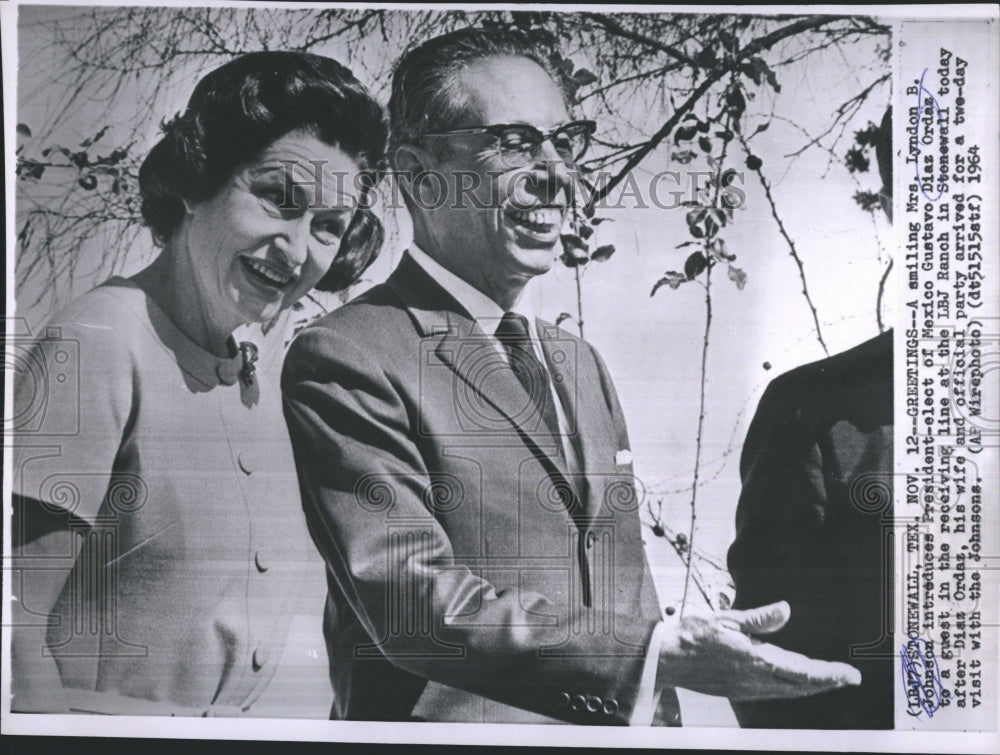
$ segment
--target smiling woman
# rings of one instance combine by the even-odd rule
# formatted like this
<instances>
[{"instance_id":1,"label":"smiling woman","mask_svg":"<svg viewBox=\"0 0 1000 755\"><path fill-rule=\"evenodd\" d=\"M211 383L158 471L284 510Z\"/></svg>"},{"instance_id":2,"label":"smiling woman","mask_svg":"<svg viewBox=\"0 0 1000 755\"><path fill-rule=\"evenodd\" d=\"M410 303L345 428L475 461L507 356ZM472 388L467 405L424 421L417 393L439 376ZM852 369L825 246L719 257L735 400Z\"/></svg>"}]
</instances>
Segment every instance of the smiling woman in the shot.
<instances>
[{"instance_id":1,"label":"smiling woman","mask_svg":"<svg viewBox=\"0 0 1000 755\"><path fill-rule=\"evenodd\" d=\"M206 325L218 331L212 338L224 348L226 338L240 323L269 321L315 286L330 268L359 201L358 190L342 179L356 175L359 169L354 159L340 148L323 142L307 132L299 129L277 139L258 156L239 168L215 195L201 202L186 202L184 231L176 246L173 262L191 270L194 288L167 288L184 298L193 297L209 310ZM308 175L313 169L322 171L320 181ZM303 189L312 182L318 183L309 194ZM181 306L178 311L191 312L191 306Z\"/></svg>"},{"instance_id":2,"label":"smiling woman","mask_svg":"<svg viewBox=\"0 0 1000 755\"><path fill-rule=\"evenodd\" d=\"M38 370L22 373L14 389L18 405L31 405L39 385L75 381L72 391L48 391L38 423L16 435L14 461L14 567L20 576L14 588L12 710L177 715L238 715L248 712L275 672L300 587L319 566L308 538L277 384L256 375L257 346L232 337L239 325L269 321L313 288L338 291L353 283L377 255L383 239L381 224L363 205L364 171L380 167L387 130L380 106L346 68L331 59L287 51L244 55L206 75L198 85L185 112L168 122L140 172L144 219L163 250L153 263L130 279L114 278L84 295L55 317L28 356Z\"/></svg>"}]
</instances>

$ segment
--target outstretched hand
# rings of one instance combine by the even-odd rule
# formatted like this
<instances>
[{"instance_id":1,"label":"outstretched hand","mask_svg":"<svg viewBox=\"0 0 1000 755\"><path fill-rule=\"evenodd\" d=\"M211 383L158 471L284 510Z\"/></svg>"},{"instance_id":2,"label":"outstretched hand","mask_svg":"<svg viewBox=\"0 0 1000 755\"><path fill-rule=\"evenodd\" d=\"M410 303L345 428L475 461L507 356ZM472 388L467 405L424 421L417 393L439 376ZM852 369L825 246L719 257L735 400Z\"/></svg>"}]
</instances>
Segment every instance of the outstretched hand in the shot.
<instances>
[{"instance_id":1,"label":"outstretched hand","mask_svg":"<svg viewBox=\"0 0 1000 755\"><path fill-rule=\"evenodd\" d=\"M779 630L790 618L790 606L783 601L746 611L732 610L709 614L693 614L669 621L662 637L657 680L659 686L681 687L706 694L726 697L732 700L757 700L802 697L861 682L861 672L848 664L816 660L756 639L752 635L766 634Z\"/></svg>"}]
</instances>

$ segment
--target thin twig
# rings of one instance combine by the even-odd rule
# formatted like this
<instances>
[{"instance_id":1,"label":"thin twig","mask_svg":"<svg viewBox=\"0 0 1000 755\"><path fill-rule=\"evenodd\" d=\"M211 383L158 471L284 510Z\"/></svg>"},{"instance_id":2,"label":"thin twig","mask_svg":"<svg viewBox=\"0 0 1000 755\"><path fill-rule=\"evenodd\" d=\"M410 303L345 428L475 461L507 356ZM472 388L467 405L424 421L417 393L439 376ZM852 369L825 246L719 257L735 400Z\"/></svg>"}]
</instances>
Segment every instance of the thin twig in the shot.
<instances>
[{"instance_id":1,"label":"thin twig","mask_svg":"<svg viewBox=\"0 0 1000 755\"><path fill-rule=\"evenodd\" d=\"M699 414L696 439L696 450L691 499L691 510L688 543L689 554L686 563L684 586L680 612L681 619L685 610L691 576L694 548L694 540L696 517L696 504L704 427L707 380L707 359L712 318L711 278L712 264L706 268L705 293L706 314L701 361L701 373L699 407Z\"/></svg>"},{"instance_id":2,"label":"thin twig","mask_svg":"<svg viewBox=\"0 0 1000 755\"><path fill-rule=\"evenodd\" d=\"M730 67L717 69L708 73L705 79L680 106L676 108L672 114L646 144L630 156L621 170L612 177L609 182L593 195L587 205L592 207L611 192L614 188L624 180L626 175L641 162L667 137L681 120L705 94L709 89L734 70L738 70L740 64L746 59L771 47L783 39L804 32L814 30L845 18L838 16L814 16L800 19L752 41L742 48Z\"/></svg>"},{"instance_id":3,"label":"thin twig","mask_svg":"<svg viewBox=\"0 0 1000 755\"><path fill-rule=\"evenodd\" d=\"M678 61L694 68L698 68L697 62L681 50L664 42L625 28L606 14L590 13L583 13L584 17L604 28L610 35L631 40L664 53Z\"/></svg>"},{"instance_id":4,"label":"thin twig","mask_svg":"<svg viewBox=\"0 0 1000 755\"><path fill-rule=\"evenodd\" d=\"M802 286L802 293L811 311L817 338L825 354L829 356L829 350L823 337L817 311L809 291L803 263L794 242L788 233L777 209L770 185L759 166L754 170L763 188L773 217L783 238L788 246L790 254L797 266ZM739 136L741 143L748 154L752 154L744 136Z\"/></svg>"},{"instance_id":5,"label":"thin twig","mask_svg":"<svg viewBox=\"0 0 1000 755\"><path fill-rule=\"evenodd\" d=\"M882 309L886 284L891 271L893 267L893 258L890 256L886 267L879 281L876 308L876 315L878 328L880 333L885 331L886 329L882 316Z\"/></svg>"},{"instance_id":6,"label":"thin twig","mask_svg":"<svg viewBox=\"0 0 1000 755\"><path fill-rule=\"evenodd\" d=\"M860 92L844 102L834 110L834 119L824 131L793 152L783 155L787 157L794 157L800 155L814 145L819 144L820 140L832 132L839 122L849 120L863 104L871 92L879 85L890 80L891 74L883 74Z\"/></svg>"},{"instance_id":7,"label":"thin twig","mask_svg":"<svg viewBox=\"0 0 1000 755\"><path fill-rule=\"evenodd\" d=\"M577 299L577 310L578 312L577 321L580 338L584 338L584 328L583 313L582 296L581 273L580 265L574 268Z\"/></svg>"}]
</instances>

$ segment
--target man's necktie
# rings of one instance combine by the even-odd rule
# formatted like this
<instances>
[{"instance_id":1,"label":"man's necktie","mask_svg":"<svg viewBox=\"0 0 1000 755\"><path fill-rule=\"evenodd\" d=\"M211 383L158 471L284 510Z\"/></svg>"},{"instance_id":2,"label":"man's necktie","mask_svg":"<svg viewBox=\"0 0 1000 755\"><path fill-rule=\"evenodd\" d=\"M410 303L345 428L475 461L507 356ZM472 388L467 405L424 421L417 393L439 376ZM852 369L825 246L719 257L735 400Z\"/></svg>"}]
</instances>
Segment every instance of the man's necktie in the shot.
<instances>
[{"instance_id":1,"label":"man's necktie","mask_svg":"<svg viewBox=\"0 0 1000 755\"><path fill-rule=\"evenodd\" d=\"M561 436L548 373L535 354L530 339L527 320L524 316L508 311L503 316L495 334L508 355L510 365L519 381L531 398L534 409L525 415L524 427L536 426L539 414L555 440ZM562 446L557 442L560 453Z\"/></svg>"}]
</instances>

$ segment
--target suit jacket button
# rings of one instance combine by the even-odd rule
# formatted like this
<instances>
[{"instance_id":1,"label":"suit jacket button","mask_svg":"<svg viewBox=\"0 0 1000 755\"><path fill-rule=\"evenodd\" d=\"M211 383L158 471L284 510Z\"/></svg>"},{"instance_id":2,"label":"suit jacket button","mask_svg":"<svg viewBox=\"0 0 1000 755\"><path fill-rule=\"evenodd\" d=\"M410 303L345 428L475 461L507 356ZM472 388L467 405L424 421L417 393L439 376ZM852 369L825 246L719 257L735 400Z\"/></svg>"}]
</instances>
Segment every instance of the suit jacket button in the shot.
<instances>
[{"instance_id":1,"label":"suit jacket button","mask_svg":"<svg viewBox=\"0 0 1000 755\"><path fill-rule=\"evenodd\" d=\"M269 653L263 643L259 643L254 650L252 656L252 667L254 671L260 671L268 661L269 657Z\"/></svg>"},{"instance_id":2,"label":"suit jacket button","mask_svg":"<svg viewBox=\"0 0 1000 755\"><path fill-rule=\"evenodd\" d=\"M586 698L582 695L577 695L573 696L571 703L571 709L578 712L584 710L587 704Z\"/></svg>"},{"instance_id":3,"label":"suit jacket button","mask_svg":"<svg viewBox=\"0 0 1000 755\"><path fill-rule=\"evenodd\" d=\"M603 709L604 714L611 716L616 714L619 709L619 705L616 699L609 699L604 702Z\"/></svg>"},{"instance_id":4,"label":"suit jacket button","mask_svg":"<svg viewBox=\"0 0 1000 755\"><path fill-rule=\"evenodd\" d=\"M602 701L600 697L594 696L588 696L586 703L587 709L589 713L595 713L601 710L602 705Z\"/></svg>"},{"instance_id":5,"label":"suit jacket button","mask_svg":"<svg viewBox=\"0 0 1000 755\"><path fill-rule=\"evenodd\" d=\"M570 704L570 696L567 692L562 692L557 694L556 699L556 707L562 709L568 708Z\"/></svg>"},{"instance_id":6,"label":"suit jacket button","mask_svg":"<svg viewBox=\"0 0 1000 755\"><path fill-rule=\"evenodd\" d=\"M266 572L269 567L265 555L259 550L257 550L254 555L254 563L258 571L262 573Z\"/></svg>"}]
</instances>

